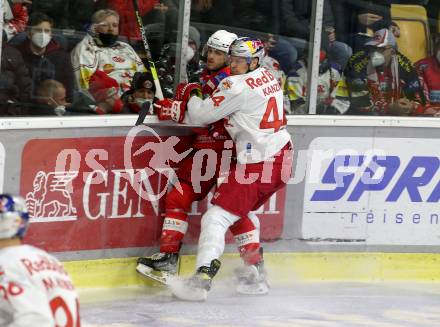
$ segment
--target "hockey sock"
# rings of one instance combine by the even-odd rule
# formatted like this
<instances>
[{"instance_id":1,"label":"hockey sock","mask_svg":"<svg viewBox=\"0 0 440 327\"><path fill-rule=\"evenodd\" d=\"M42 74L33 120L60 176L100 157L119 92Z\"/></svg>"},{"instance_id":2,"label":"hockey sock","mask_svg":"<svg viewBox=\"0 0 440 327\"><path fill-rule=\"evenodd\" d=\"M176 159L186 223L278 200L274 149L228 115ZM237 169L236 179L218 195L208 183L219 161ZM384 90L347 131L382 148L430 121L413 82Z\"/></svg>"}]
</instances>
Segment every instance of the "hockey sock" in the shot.
<instances>
[{"instance_id":1,"label":"hockey sock","mask_svg":"<svg viewBox=\"0 0 440 327\"><path fill-rule=\"evenodd\" d=\"M262 259L259 249L260 249L259 234L259 222L258 217L254 214L250 212L249 217L243 217L233 225L230 228L233 235L239 251L240 255L244 262L248 265L252 265L257 263L261 261Z\"/></svg>"},{"instance_id":2,"label":"hockey sock","mask_svg":"<svg viewBox=\"0 0 440 327\"><path fill-rule=\"evenodd\" d=\"M182 239L184 237L188 227L187 218L188 217L187 213L190 209L190 206L194 199L194 193L191 186L186 183L180 183L183 191L181 194L174 186L167 195L165 204L166 210L160 241L160 252L170 253L174 253L179 251Z\"/></svg>"}]
</instances>

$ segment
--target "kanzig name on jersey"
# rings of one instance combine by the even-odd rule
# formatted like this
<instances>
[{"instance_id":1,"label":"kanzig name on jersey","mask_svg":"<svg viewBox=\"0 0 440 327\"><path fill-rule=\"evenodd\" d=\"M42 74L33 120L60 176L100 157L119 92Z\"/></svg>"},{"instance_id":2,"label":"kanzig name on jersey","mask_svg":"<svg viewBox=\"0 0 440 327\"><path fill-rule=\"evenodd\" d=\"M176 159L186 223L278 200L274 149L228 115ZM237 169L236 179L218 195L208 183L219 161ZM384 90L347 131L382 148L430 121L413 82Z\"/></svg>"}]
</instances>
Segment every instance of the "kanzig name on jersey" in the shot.
<instances>
[{"instance_id":1,"label":"kanzig name on jersey","mask_svg":"<svg viewBox=\"0 0 440 327\"><path fill-rule=\"evenodd\" d=\"M269 86L264 88L263 91L263 92L265 96L269 96L269 95L281 90L280 84L277 82Z\"/></svg>"}]
</instances>

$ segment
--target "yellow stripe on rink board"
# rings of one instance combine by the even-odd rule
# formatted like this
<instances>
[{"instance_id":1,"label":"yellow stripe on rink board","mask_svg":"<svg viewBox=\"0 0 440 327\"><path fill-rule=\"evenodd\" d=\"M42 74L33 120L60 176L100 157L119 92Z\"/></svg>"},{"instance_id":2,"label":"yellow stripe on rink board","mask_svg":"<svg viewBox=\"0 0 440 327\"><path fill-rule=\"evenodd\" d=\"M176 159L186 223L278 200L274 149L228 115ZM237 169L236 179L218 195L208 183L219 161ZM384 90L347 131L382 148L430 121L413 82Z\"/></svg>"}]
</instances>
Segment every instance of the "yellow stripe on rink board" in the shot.
<instances>
[{"instance_id":1,"label":"yellow stripe on rink board","mask_svg":"<svg viewBox=\"0 0 440 327\"><path fill-rule=\"evenodd\" d=\"M440 281L440 254L428 253L360 253L335 252L331 253L265 253L265 261L271 283L281 283L315 281L362 281L366 282L377 281ZM157 284L138 275L135 270L136 264L136 258L119 258L117 259L107 259L63 262L64 266L73 279L76 287L116 287L132 285L145 285L152 286ZM234 268L240 265L241 261L236 254L226 254L221 258L222 264L218 279L231 276ZM182 276L193 274L195 265L195 255L186 255L181 258L179 271Z\"/></svg>"},{"instance_id":2,"label":"yellow stripe on rink board","mask_svg":"<svg viewBox=\"0 0 440 327\"><path fill-rule=\"evenodd\" d=\"M142 277L135 271L137 258L116 258L114 259L104 259L63 262L64 267L71 277L76 287L92 288L93 287L117 287L133 285L153 285L154 283Z\"/></svg>"}]
</instances>

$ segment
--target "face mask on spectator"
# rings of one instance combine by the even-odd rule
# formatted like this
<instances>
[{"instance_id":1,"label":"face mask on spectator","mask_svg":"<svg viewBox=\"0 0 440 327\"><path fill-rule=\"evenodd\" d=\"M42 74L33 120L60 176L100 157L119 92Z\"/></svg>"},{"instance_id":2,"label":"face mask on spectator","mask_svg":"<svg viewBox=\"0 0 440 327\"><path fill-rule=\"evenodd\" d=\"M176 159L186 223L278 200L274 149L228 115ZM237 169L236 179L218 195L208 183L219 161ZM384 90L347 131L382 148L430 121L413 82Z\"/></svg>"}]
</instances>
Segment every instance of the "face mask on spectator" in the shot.
<instances>
[{"instance_id":1,"label":"face mask on spectator","mask_svg":"<svg viewBox=\"0 0 440 327\"><path fill-rule=\"evenodd\" d=\"M187 62L192 61L190 60L194 57L195 53L194 49L190 46L188 46L187 49L186 54L186 58Z\"/></svg>"},{"instance_id":2,"label":"face mask on spectator","mask_svg":"<svg viewBox=\"0 0 440 327\"><path fill-rule=\"evenodd\" d=\"M128 105L131 111L135 112L139 112L142 108L147 102L151 104L150 105L149 111L153 111L151 110L153 109L151 105L153 101L153 99L137 98L133 98L132 102L129 102Z\"/></svg>"},{"instance_id":3,"label":"face mask on spectator","mask_svg":"<svg viewBox=\"0 0 440 327\"><path fill-rule=\"evenodd\" d=\"M40 48L45 48L50 41L51 39L51 35L47 33L43 32L39 32L32 35L32 41L34 45Z\"/></svg>"},{"instance_id":4,"label":"face mask on spectator","mask_svg":"<svg viewBox=\"0 0 440 327\"><path fill-rule=\"evenodd\" d=\"M99 33L98 36L99 41L103 44L101 45L105 47L110 47L114 45L116 42L118 38L118 35L116 35L109 33Z\"/></svg>"},{"instance_id":5,"label":"face mask on spectator","mask_svg":"<svg viewBox=\"0 0 440 327\"><path fill-rule=\"evenodd\" d=\"M147 102L149 102L151 104L153 100L152 99L138 98L134 98L134 102L140 107L141 107Z\"/></svg>"},{"instance_id":6,"label":"face mask on spectator","mask_svg":"<svg viewBox=\"0 0 440 327\"><path fill-rule=\"evenodd\" d=\"M377 67L381 66L385 63L385 59L384 55L376 51L374 51L370 56L371 63L373 67Z\"/></svg>"}]
</instances>

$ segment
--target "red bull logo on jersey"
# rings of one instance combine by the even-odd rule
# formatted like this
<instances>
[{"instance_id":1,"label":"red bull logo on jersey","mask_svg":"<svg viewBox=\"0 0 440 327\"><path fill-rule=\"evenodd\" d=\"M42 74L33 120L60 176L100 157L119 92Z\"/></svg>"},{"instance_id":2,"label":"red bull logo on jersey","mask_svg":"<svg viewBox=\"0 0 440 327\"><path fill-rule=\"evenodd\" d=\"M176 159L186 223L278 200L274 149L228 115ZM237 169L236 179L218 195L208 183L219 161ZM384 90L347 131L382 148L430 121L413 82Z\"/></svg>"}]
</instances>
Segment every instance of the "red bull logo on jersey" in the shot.
<instances>
[{"instance_id":1,"label":"red bull logo on jersey","mask_svg":"<svg viewBox=\"0 0 440 327\"><path fill-rule=\"evenodd\" d=\"M255 78L254 77L250 77L245 80L246 84L252 89L260 87L275 80L275 78L268 70L264 69L259 77Z\"/></svg>"}]
</instances>

